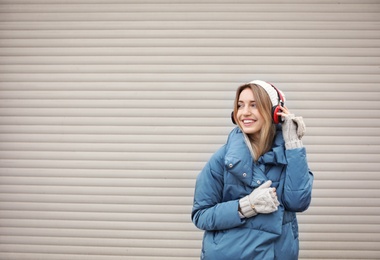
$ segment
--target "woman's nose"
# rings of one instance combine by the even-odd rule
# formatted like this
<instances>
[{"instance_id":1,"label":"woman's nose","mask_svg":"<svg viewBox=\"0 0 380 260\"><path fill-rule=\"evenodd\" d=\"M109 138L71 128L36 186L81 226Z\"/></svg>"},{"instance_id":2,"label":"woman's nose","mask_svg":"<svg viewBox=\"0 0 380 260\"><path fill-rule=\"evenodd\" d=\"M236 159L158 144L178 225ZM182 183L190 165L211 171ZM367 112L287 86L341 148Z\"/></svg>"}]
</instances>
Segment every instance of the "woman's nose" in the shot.
<instances>
[{"instance_id":1,"label":"woman's nose","mask_svg":"<svg viewBox=\"0 0 380 260\"><path fill-rule=\"evenodd\" d=\"M245 106L243 110L243 114L246 115L250 115L251 113L250 107L249 106Z\"/></svg>"}]
</instances>

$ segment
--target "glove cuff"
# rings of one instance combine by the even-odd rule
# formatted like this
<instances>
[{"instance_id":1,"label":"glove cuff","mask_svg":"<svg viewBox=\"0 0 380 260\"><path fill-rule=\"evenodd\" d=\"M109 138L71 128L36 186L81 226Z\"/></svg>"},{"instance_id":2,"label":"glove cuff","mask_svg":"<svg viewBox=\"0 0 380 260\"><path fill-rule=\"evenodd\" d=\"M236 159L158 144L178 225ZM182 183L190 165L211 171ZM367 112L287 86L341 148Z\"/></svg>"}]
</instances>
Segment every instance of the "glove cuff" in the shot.
<instances>
[{"instance_id":1,"label":"glove cuff","mask_svg":"<svg viewBox=\"0 0 380 260\"><path fill-rule=\"evenodd\" d=\"M303 144L301 140L291 140L293 141L286 142L285 145L286 150L300 148L304 147L303 146Z\"/></svg>"},{"instance_id":2,"label":"glove cuff","mask_svg":"<svg viewBox=\"0 0 380 260\"><path fill-rule=\"evenodd\" d=\"M247 195L239 200L239 203L242 215L247 218L253 217L253 216L257 215L257 213L252 206L249 200L249 198Z\"/></svg>"}]
</instances>

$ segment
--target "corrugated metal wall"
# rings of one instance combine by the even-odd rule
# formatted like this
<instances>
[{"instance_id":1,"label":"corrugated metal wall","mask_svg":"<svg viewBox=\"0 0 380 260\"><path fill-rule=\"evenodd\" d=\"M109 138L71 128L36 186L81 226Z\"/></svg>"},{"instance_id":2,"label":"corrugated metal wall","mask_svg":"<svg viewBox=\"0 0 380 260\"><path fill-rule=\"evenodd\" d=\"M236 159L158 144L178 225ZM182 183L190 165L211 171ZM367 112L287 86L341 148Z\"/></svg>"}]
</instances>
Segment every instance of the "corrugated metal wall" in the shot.
<instances>
[{"instance_id":1,"label":"corrugated metal wall","mask_svg":"<svg viewBox=\"0 0 380 260\"><path fill-rule=\"evenodd\" d=\"M220 0L142 1L115 0L111 1L89 0L0 0L0 259L52 260L177 259L199 259L202 233L189 221L195 177L213 152L223 143L232 127L229 118L235 90L239 84L255 79L269 80L286 93L289 107L297 114L304 116L308 128L304 143L308 148L310 165L315 174L314 198L310 210L300 216L301 259L379 259L380 225L380 72L380 1L376 0L235 1Z\"/></svg>"}]
</instances>

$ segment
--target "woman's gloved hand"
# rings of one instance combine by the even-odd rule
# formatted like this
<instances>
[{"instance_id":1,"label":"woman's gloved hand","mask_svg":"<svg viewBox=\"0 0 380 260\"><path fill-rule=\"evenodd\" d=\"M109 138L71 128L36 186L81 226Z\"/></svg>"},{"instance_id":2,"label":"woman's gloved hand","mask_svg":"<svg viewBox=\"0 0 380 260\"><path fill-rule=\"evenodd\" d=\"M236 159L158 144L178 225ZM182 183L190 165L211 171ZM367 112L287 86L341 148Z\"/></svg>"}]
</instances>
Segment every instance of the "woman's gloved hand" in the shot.
<instances>
[{"instance_id":1,"label":"woman's gloved hand","mask_svg":"<svg viewBox=\"0 0 380 260\"><path fill-rule=\"evenodd\" d=\"M293 114L285 114L287 115L283 115L282 131L285 143L286 150L287 149L292 149L304 147L301 140L306 130L306 127L303 121L303 117L297 117Z\"/></svg>"},{"instance_id":2,"label":"woman's gloved hand","mask_svg":"<svg viewBox=\"0 0 380 260\"><path fill-rule=\"evenodd\" d=\"M240 199L239 202L240 211L243 216L247 218L253 217L259 213L264 214L268 214L273 212L277 210L280 203L278 202L276 193L276 189L270 187L272 183L270 180L253 190L250 194Z\"/></svg>"}]
</instances>

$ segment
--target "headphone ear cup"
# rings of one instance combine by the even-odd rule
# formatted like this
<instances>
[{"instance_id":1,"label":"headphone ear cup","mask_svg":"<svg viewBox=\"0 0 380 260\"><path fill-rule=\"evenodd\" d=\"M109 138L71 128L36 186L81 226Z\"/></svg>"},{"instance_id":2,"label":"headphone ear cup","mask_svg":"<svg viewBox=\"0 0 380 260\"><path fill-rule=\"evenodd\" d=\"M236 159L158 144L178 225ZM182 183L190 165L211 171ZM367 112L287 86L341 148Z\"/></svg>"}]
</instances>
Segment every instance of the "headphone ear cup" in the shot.
<instances>
[{"instance_id":1,"label":"headphone ear cup","mask_svg":"<svg viewBox=\"0 0 380 260\"><path fill-rule=\"evenodd\" d=\"M231 119L232 123L236 125L236 122L234 117L234 113L232 110L231 115Z\"/></svg>"},{"instance_id":2,"label":"headphone ear cup","mask_svg":"<svg viewBox=\"0 0 380 260\"><path fill-rule=\"evenodd\" d=\"M281 105L276 105L278 106L274 106L272 109L272 116L274 124L277 124L281 122L282 121L281 116L277 115L278 112L281 112L281 107L282 109Z\"/></svg>"}]
</instances>

